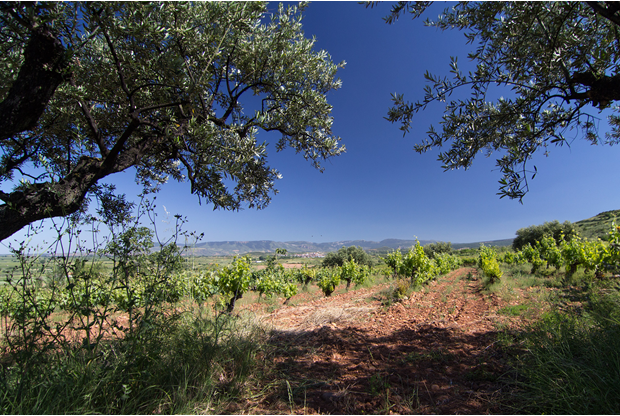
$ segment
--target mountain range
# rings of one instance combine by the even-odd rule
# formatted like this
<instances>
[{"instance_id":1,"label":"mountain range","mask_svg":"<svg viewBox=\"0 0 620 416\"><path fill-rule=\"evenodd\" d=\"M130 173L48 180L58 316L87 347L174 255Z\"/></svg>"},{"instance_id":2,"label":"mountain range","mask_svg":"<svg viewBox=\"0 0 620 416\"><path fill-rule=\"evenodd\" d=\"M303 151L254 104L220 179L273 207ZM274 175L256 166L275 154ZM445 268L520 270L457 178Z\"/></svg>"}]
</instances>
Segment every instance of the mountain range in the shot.
<instances>
[{"instance_id":1,"label":"mountain range","mask_svg":"<svg viewBox=\"0 0 620 416\"><path fill-rule=\"evenodd\" d=\"M333 242L315 243L304 241L296 241L278 242L269 240L249 241L230 241L208 242L198 243L191 247L190 251L193 255L204 256L215 256L238 255L249 253L274 253L277 248L286 249L288 253L303 253L316 252L325 253L335 251L342 247L354 246L358 246L368 251L383 251L402 248L408 248L416 244L416 240L390 239L385 239L379 242L363 240L346 240ZM488 241L483 242L464 244L453 244L453 248L477 247L481 244L503 246L512 244L512 239ZM435 242L435 240L420 240L420 244L424 245Z\"/></svg>"},{"instance_id":2,"label":"mountain range","mask_svg":"<svg viewBox=\"0 0 620 416\"><path fill-rule=\"evenodd\" d=\"M248 253L274 253L277 248L286 249L288 253L309 253L314 252L325 253L335 251L342 247L353 246L358 246L370 252L375 251L384 252L389 250L407 248L414 246L417 240L385 239L379 242L363 240L348 240L332 242L318 243L303 241L296 241L280 242L268 240L248 241L230 241L208 242L199 243L191 247L189 251L194 255L201 256L217 256L240 255ZM620 218L620 210L614 210L601 213L591 218L579 221L574 223L581 236L591 239L604 238L611 228L611 224L616 218ZM508 246L512 244L513 238L508 239L467 243L453 243L451 247L455 249L468 248L476 248L483 244L487 246ZM420 240L420 244L424 245L436 242L436 240Z\"/></svg>"},{"instance_id":3,"label":"mountain range","mask_svg":"<svg viewBox=\"0 0 620 416\"><path fill-rule=\"evenodd\" d=\"M335 251L342 247L358 246L369 252L376 251L382 252L390 250L408 248L416 244L416 240L392 239L385 239L379 242L363 240L346 240L333 242L315 243L304 241L294 241L280 242L268 240L248 241L229 241L207 242L197 243L188 250L194 255L201 256L217 256L240 255L248 253L274 253L277 248L286 249L288 253L309 253L314 252L325 253ZM591 218L579 221L574 223L581 236L592 239L602 238L609 232L612 223L616 218L620 218L620 210L614 210L601 213ZM451 247L455 249L468 248L476 248L483 244L487 246L508 246L512 244L513 238L508 239L466 243L453 243ZM420 244L424 245L436 242L436 240L420 240Z\"/></svg>"}]
</instances>

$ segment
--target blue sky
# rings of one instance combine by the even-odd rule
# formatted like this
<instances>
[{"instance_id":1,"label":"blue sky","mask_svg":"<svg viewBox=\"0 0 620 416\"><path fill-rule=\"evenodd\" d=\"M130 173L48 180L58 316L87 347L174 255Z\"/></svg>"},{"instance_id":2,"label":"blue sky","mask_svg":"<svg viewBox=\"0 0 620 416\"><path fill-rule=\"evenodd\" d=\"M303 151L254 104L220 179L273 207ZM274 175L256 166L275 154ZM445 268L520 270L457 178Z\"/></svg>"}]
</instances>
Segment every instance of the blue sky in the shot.
<instances>
[{"instance_id":1,"label":"blue sky","mask_svg":"<svg viewBox=\"0 0 620 416\"><path fill-rule=\"evenodd\" d=\"M533 160L539 171L522 204L497 195L499 174L495 167L495 158L478 157L470 169L444 172L435 151L421 155L413 151L413 144L423 139L431 123L437 127L443 113L441 103L416 116L411 132L404 138L399 128L384 119L391 104L390 93L404 93L407 100L417 100L422 96L425 83L423 75L426 70L443 76L449 74L450 56L458 56L462 66L467 63L466 55L475 45L466 45L464 34L456 30L443 32L423 26L423 21L403 17L394 25L386 25L381 18L388 14L390 3L383 3L371 9L354 2L314 2L303 12L306 37L316 36L316 49L326 49L335 62L347 61L346 67L338 72L343 84L342 89L329 93L328 100L333 105L334 131L347 147L347 152L324 163L325 170L322 174L290 149L269 155L270 165L280 171L284 177L275 184L279 192L266 209L260 211L247 209L239 212L215 211L208 205L199 205L197 197L190 194L189 185L174 182L164 185L157 198L160 221L165 221L165 212L187 216L186 228L204 233L204 241L241 240L309 241L320 242L361 239L378 241L388 238L439 240L456 243L511 238L519 228L554 220L578 221L608 210L620 209L620 177L618 170L620 147L592 146L579 138L569 147L551 147L548 158L540 154ZM109 181L130 197L141 191L133 183L133 171L112 175ZM279 137L261 132L257 138L275 143ZM438 12L437 7L423 16L434 17ZM601 122L601 134L606 130L604 118ZM5 245L10 239L0 246L0 252L7 252ZM271 3L269 7L274 10L278 3Z\"/></svg>"}]
</instances>

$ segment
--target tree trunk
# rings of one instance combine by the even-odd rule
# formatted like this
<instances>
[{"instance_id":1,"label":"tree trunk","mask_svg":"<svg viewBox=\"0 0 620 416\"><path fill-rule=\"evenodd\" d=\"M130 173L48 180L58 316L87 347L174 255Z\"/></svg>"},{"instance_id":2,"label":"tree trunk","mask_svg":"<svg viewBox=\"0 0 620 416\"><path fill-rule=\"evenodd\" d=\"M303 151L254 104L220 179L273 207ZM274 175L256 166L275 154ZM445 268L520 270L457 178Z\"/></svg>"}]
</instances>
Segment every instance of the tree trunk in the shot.
<instances>
[{"instance_id":1,"label":"tree trunk","mask_svg":"<svg viewBox=\"0 0 620 416\"><path fill-rule=\"evenodd\" d=\"M230 314L233 312L235 305L235 303L237 300L242 298L243 294L235 294L230 301L227 306L227 313Z\"/></svg>"},{"instance_id":2,"label":"tree trunk","mask_svg":"<svg viewBox=\"0 0 620 416\"><path fill-rule=\"evenodd\" d=\"M33 129L46 108L56 89L66 78L65 72L68 67L67 51L53 33L44 26L40 26L31 29L31 36L24 50L24 60L18 75L6 97L0 104L0 141L8 139L18 133Z\"/></svg>"},{"instance_id":3,"label":"tree trunk","mask_svg":"<svg viewBox=\"0 0 620 416\"><path fill-rule=\"evenodd\" d=\"M36 221L43 219L69 215L79 210L82 205L86 195L99 180L113 173L122 171L136 164L143 153L140 148L134 147L119 155L112 155L104 160L83 156L66 177L57 182L36 183L23 190L18 190L8 194L0 191L0 198L4 203L0 208L0 241L7 238L24 227Z\"/></svg>"}]
</instances>

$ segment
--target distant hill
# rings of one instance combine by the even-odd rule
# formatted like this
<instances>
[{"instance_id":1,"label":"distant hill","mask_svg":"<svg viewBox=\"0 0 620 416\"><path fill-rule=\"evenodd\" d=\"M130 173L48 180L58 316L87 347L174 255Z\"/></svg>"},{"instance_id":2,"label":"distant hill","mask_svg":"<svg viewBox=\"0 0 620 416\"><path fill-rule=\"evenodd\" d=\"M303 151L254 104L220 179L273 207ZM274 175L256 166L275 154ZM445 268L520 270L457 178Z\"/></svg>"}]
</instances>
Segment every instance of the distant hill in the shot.
<instances>
[{"instance_id":1,"label":"distant hill","mask_svg":"<svg viewBox=\"0 0 620 416\"><path fill-rule=\"evenodd\" d=\"M355 246L359 246L366 250L371 250L383 247L387 247L391 249L409 247L415 244L415 240L405 240L390 239L377 242L362 240L347 240L334 242L316 243L304 241L297 241L279 242L267 240L251 241L233 241L205 242L196 244L193 249L194 255L215 256L238 255L253 252L273 253L278 248L286 249L290 253L323 252L323 253L335 251L342 247ZM433 241L419 241L424 245Z\"/></svg>"},{"instance_id":2,"label":"distant hill","mask_svg":"<svg viewBox=\"0 0 620 416\"><path fill-rule=\"evenodd\" d=\"M606 239L611 228L613 220L615 219L617 225L620 225L620 210L612 210L600 213L593 217L575 222L577 230L581 236L590 239L595 239L597 238Z\"/></svg>"},{"instance_id":3,"label":"distant hill","mask_svg":"<svg viewBox=\"0 0 620 416\"><path fill-rule=\"evenodd\" d=\"M363 240L346 240L333 242L315 243L304 241L296 241L280 242L268 240L248 241L231 241L205 242L196 244L191 251L198 256L217 256L240 255L248 253L274 253L277 248L284 248L290 253L300 253L319 252L324 253L336 251L341 247L358 246L369 252L383 253L395 249L406 249L416 244L416 240L386 239L378 242ZM615 217L620 226L620 210L614 210L601 213L591 218L574 222L581 236L591 239L605 238L611 227L612 222ZM511 245L514 238L507 239L466 243L452 243L453 249L472 248L477 248L481 245L502 247ZM436 240L419 240L422 245L437 242Z\"/></svg>"},{"instance_id":4,"label":"distant hill","mask_svg":"<svg viewBox=\"0 0 620 416\"><path fill-rule=\"evenodd\" d=\"M193 255L202 256L216 256L239 255L250 253L274 253L277 248L281 248L285 249L290 253L320 252L324 253L336 251L342 247L355 246L360 246L365 250L371 252L382 252L397 249L406 249L416 244L416 240L390 239L386 239L378 242L363 240L348 240L333 242L317 243L313 243L305 241L298 241L278 242L269 240L249 241L231 241L205 242L196 244L192 249ZM455 249L468 247L473 248L479 247L483 243L488 246L502 246L512 244L512 239L507 240L501 240L462 244L452 244ZM435 242L437 240L420 240L420 244L424 245Z\"/></svg>"},{"instance_id":5,"label":"distant hill","mask_svg":"<svg viewBox=\"0 0 620 416\"><path fill-rule=\"evenodd\" d=\"M514 238L508 239L494 240L471 243L452 243L453 249L474 248L478 248L483 244L486 246L491 246L500 247L511 246Z\"/></svg>"}]
</instances>

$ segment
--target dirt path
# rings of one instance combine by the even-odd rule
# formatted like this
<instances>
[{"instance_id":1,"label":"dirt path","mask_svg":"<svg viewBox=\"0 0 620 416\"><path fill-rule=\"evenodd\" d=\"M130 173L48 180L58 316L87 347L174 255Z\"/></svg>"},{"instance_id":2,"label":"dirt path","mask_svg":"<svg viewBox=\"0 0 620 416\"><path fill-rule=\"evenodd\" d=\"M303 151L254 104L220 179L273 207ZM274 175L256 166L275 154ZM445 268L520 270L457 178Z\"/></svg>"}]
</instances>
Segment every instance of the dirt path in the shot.
<instances>
[{"instance_id":1,"label":"dirt path","mask_svg":"<svg viewBox=\"0 0 620 416\"><path fill-rule=\"evenodd\" d=\"M502 353L495 345L496 323L508 319L495 313L505 304L494 295L481 293L481 282L474 269L463 268L431 283L406 299L387 307L382 304L377 294L386 287L355 290L328 298L322 298L292 307L284 307L260 317L262 323L272 329L270 341L275 347L275 353L267 359L275 361L279 374L279 385L257 402L241 404L230 412L273 413L334 413L338 414L391 413L485 414L503 412L496 402L503 386L496 379L507 370Z\"/></svg>"}]
</instances>

